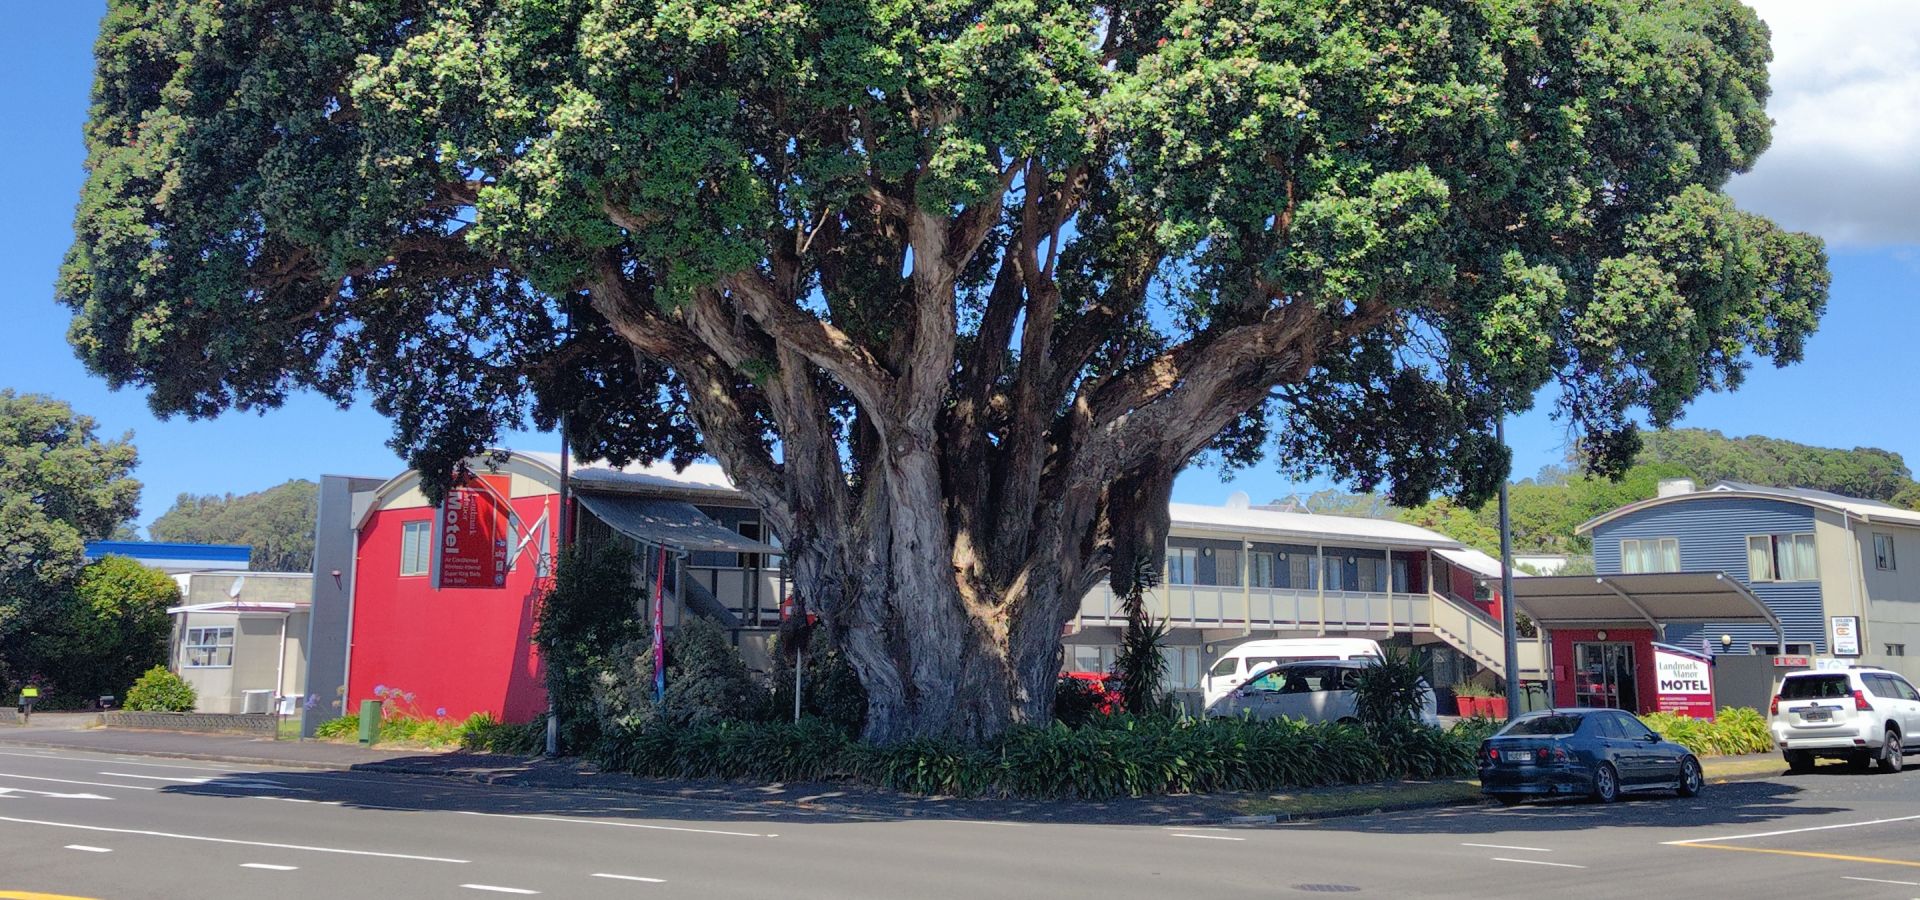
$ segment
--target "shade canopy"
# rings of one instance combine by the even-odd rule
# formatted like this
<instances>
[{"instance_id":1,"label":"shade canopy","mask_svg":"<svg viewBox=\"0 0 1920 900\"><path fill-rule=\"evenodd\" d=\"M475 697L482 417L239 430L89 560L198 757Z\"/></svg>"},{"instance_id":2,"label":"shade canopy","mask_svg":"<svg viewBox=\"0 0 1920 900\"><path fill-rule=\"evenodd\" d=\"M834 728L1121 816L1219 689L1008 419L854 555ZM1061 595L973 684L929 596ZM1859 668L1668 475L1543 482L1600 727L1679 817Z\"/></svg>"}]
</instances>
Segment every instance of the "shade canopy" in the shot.
<instances>
[{"instance_id":1,"label":"shade canopy","mask_svg":"<svg viewBox=\"0 0 1920 900\"><path fill-rule=\"evenodd\" d=\"M1769 607L1740 581L1718 572L1684 572L1605 575L1540 576L1514 580L1515 606L1545 628L1599 625L1686 623L1764 623L1783 633L1783 625Z\"/></svg>"},{"instance_id":2,"label":"shade canopy","mask_svg":"<svg viewBox=\"0 0 1920 900\"><path fill-rule=\"evenodd\" d=\"M680 501L581 492L578 496L579 502L608 526L643 543L690 552L727 552L777 554L782 551L777 547L744 537L707 516L691 504Z\"/></svg>"}]
</instances>

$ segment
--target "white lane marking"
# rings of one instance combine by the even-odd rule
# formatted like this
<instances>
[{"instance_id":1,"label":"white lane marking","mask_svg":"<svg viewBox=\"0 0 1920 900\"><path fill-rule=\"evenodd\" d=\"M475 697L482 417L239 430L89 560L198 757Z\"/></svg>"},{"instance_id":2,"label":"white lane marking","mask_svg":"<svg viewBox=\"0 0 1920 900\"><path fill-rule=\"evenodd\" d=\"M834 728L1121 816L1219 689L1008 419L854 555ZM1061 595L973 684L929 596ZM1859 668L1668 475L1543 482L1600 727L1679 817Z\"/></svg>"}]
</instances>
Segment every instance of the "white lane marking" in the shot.
<instances>
[{"instance_id":1,"label":"white lane marking","mask_svg":"<svg viewBox=\"0 0 1920 900\"><path fill-rule=\"evenodd\" d=\"M639 876L604 873L593 873L590 877L638 882L653 883L664 883L664 879Z\"/></svg>"},{"instance_id":2,"label":"white lane marking","mask_svg":"<svg viewBox=\"0 0 1920 900\"><path fill-rule=\"evenodd\" d=\"M119 828L8 817L0 817L0 821L97 832L127 834L224 844L384 858L462 864L470 862L469 860L374 851L254 841L136 829Z\"/></svg>"},{"instance_id":3,"label":"white lane marking","mask_svg":"<svg viewBox=\"0 0 1920 900\"><path fill-rule=\"evenodd\" d=\"M1785 835L1809 832L1886 824L1920 819L1920 815L1909 816L1850 823L1844 823L1721 837L1707 837L1663 842L1663 845L1684 845L1688 844L1732 841Z\"/></svg>"},{"instance_id":4,"label":"white lane marking","mask_svg":"<svg viewBox=\"0 0 1920 900\"><path fill-rule=\"evenodd\" d=\"M100 847L88 845L74 844L65 845L65 849L85 852L98 853L109 853L113 851L109 848Z\"/></svg>"},{"instance_id":5,"label":"white lane marking","mask_svg":"<svg viewBox=\"0 0 1920 900\"><path fill-rule=\"evenodd\" d=\"M1171 837L1231 841L1244 841L1247 839L1240 837L1234 837L1218 835L1212 835L1181 833L1173 833Z\"/></svg>"},{"instance_id":6,"label":"white lane marking","mask_svg":"<svg viewBox=\"0 0 1920 900\"><path fill-rule=\"evenodd\" d=\"M564 817L522 814L506 814L471 811L455 811L459 814L474 816L506 818L608 826L691 833L746 837L778 837L776 835L638 823L609 821L594 819L577 819Z\"/></svg>"},{"instance_id":7,"label":"white lane marking","mask_svg":"<svg viewBox=\"0 0 1920 900\"><path fill-rule=\"evenodd\" d=\"M1554 852L1549 848L1543 848L1509 845L1500 845L1481 843L1462 842L1462 846L1493 849L1513 850L1531 852Z\"/></svg>"},{"instance_id":8,"label":"white lane marking","mask_svg":"<svg viewBox=\"0 0 1920 900\"><path fill-rule=\"evenodd\" d=\"M239 866L245 868L275 871L294 871L299 868L296 866L271 864L260 863L244 863Z\"/></svg>"},{"instance_id":9,"label":"white lane marking","mask_svg":"<svg viewBox=\"0 0 1920 900\"><path fill-rule=\"evenodd\" d=\"M148 791L159 790L154 787L54 778L38 776L31 776L6 773L0 773L0 778L10 778L68 784Z\"/></svg>"},{"instance_id":10,"label":"white lane marking","mask_svg":"<svg viewBox=\"0 0 1920 900\"><path fill-rule=\"evenodd\" d=\"M1852 880L1866 882L1898 885L1907 886L1920 886L1920 882L1904 881L1871 878L1852 876L1840 876L1846 880Z\"/></svg>"},{"instance_id":11,"label":"white lane marking","mask_svg":"<svg viewBox=\"0 0 1920 900\"><path fill-rule=\"evenodd\" d=\"M537 890L481 884L461 884L460 887L479 891L524 895L531 895L540 894Z\"/></svg>"},{"instance_id":12,"label":"white lane marking","mask_svg":"<svg viewBox=\"0 0 1920 900\"><path fill-rule=\"evenodd\" d=\"M1012 822L1008 822L981 820L936 820L939 821L946 821L958 824L968 824L994 826L1009 827L1032 827L1033 823Z\"/></svg>"},{"instance_id":13,"label":"white lane marking","mask_svg":"<svg viewBox=\"0 0 1920 900\"><path fill-rule=\"evenodd\" d=\"M95 774L110 777L117 777L191 784L203 784L216 780L209 777L183 778L133 774L129 773L109 772L102 771Z\"/></svg>"},{"instance_id":14,"label":"white lane marking","mask_svg":"<svg viewBox=\"0 0 1920 900\"><path fill-rule=\"evenodd\" d=\"M113 799L106 796L90 793L68 793L50 792L0 786L0 797L18 794L33 795L50 798L64 799L107 800Z\"/></svg>"},{"instance_id":15,"label":"white lane marking","mask_svg":"<svg viewBox=\"0 0 1920 900\"><path fill-rule=\"evenodd\" d=\"M1550 862L1538 860L1506 858L1494 857L1492 861L1568 868L1583 869L1588 867L1580 865Z\"/></svg>"}]
</instances>

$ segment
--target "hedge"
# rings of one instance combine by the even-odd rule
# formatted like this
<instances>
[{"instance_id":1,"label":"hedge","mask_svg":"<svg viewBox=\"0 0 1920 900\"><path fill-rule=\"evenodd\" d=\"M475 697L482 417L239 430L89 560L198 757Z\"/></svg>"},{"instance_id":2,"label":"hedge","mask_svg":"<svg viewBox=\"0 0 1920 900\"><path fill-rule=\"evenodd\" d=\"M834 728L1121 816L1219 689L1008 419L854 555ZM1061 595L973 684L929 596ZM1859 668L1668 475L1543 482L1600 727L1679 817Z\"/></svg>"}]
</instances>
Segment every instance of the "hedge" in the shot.
<instances>
[{"instance_id":1,"label":"hedge","mask_svg":"<svg viewBox=\"0 0 1920 900\"><path fill-rule=\"evenodd\" d=\"M889 746L866 745L821 722L771 723L722 722L683 726L654 724L610 734L597 755L606 769L654 777L858 782L924 795L1104 799L1127 796L1242 790L1266 791L1411 778L1470 776L1479 736L1463 729L1451 732L1411 723L1374 735L1355 725L1216 719L1181 721L1115 716L1078 729L1059 725L1016 728L988 745L968 745L933 739L916 739Z\"/></svg>"},{"instance_id":2,"label":"hedge","mask_svg":"<svg viewBox=\"0 0 1920 900\"><path fill-rule=\"evenodd\" d=\"M1653 713L1641 717L1647 725L1668 740L1681 744L1699 757L1770 752L1775 747L1765 717L1753 709L1729 707L1720 709L1713 721L1695 719L1670 713Z\"/></svg>"}]
</instances>

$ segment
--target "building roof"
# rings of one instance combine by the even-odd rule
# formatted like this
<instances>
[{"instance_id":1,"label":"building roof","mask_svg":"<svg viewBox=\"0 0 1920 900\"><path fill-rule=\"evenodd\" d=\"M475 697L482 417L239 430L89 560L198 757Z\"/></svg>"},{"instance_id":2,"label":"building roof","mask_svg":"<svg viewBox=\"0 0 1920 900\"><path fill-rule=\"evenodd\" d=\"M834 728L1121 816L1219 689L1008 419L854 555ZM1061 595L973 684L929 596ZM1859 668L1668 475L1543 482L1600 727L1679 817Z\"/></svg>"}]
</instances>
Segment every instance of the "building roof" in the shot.
<instances>
[{"instance_id":1,"label":"building roof","mask_svg":"<svg viewBox=\"0 0 1920 900\"><path fill-rule=\"evenodd\" d=\"M1169 505L1172 524L1175 528L1218 531L1266 536L1277 539L1312 542L1334 539L1372 545L1415 546L1425 548L1461 548L1460 542L1433 531L1395 520L1298 512L1285 512L1253 508L1220 507L1176 502Z\"/></svg>"},{"instance_id":2,"label":"building roof","mask_svg":"<svg viewBox=\"0 0 1920 900\"><path fill-rule=\"evenodd\" d=\"M124 556L169 573L246 569L250 561L251 546L244 545L135 541L92 541L85 544L85 558L95 560L108 556Z\"/></svg>"},{"instance_id":3,"label":"building roof","mask_svg":"<svg viewBox=\"0 0 1920 900\"><path fill-rule=\"evenodd\" d=\"M1721 481L1708 488L1652 498L1628 504L1602 514L1578 526L1577 533L1586 534L1599 525L1629 514L1654 507L1703 499L1736 497L1786 501L1839 513L1870 523L1888 523L1920 527L1920 511L1902 509L1882 502L1805 488L1784 488L1729 481Z\"/></svg>"},{"instance_id":4,"label":"building roof","mask_svg":"<svg viewBox=\"0 0 1920 900\"><path fill-rule=\"evenodd\" d=\"M1437 555L1483 578L1496 579L1501 578L1501 565L1499 560L1474 548L1461 547L1459 548L1441 548L1434 550ZM1514 574L1518 577L1524 574L1516 570Z\"/></svg>"},{"instance_id":5,"label":"building roof","mask_svg":"<svg viewBox=\"0 0 1920 900\"><path fill-rule=\"evenodd\" d=\"M1617 623L1755 622L1770 625L1778 632L1784 628L1773 611L1738 580L1716 572L1685 572L1602 575L1537 576L1514 581L1515 606L1546 628Z\"/></svg>"},{"instance_id":6,"label":"building roof","mask_svg":"<svg viewBox=\"0 0 1920 900\"><path fill-rule=\"evenodd\" d=\"M574 464L569 467L569 478L580 486L605 487L617 489L623 487L698 491L718 493L738 493L737 489L718 464L693 462L682 470L676 470L670 462L662 461L646 464L632 463L622 467L616 467L603 460ZM560 454L555 452L514 450L513 455L528 458L558 473L561 463Z\"/></svg>"}]
</instances>

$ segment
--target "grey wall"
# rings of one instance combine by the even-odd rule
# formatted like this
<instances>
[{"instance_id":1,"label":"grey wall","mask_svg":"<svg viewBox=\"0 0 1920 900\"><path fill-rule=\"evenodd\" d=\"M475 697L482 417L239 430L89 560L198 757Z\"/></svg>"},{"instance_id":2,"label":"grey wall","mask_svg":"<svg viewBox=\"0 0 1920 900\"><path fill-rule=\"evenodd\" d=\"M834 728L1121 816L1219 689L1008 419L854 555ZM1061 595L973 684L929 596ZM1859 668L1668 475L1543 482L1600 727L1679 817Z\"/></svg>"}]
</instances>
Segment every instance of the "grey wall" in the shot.
<instances>
[{"instance_id":1,"label":"grey wall","mask_svg":"<svg viewBox=\"0 0 1920 900\"><path fill-rule=\"evenodd\" d=\"M356 547L353 516L354 494L373 491L384 483L384 479L327 475L320 479L312 589L312 610L306 642L308 669L305 690L309 705L302 717L302 735L310 737L319 723L343 714L337 704L345 682L353 576Z\"/></svg>"},{"instance_id":2,"label":"grey wall","mask_svg":"<svg viewBox=\"0 0 1920 900\"><path fill-rule=\"evenodd\" d=\"M1790 670L1774 668L1771 657L1723 654L1714 656L1714 679L1716 707L1744 707L1757 710L1764 715L1768 710L1776 680Z\"/></svg>"}]
</instances>

